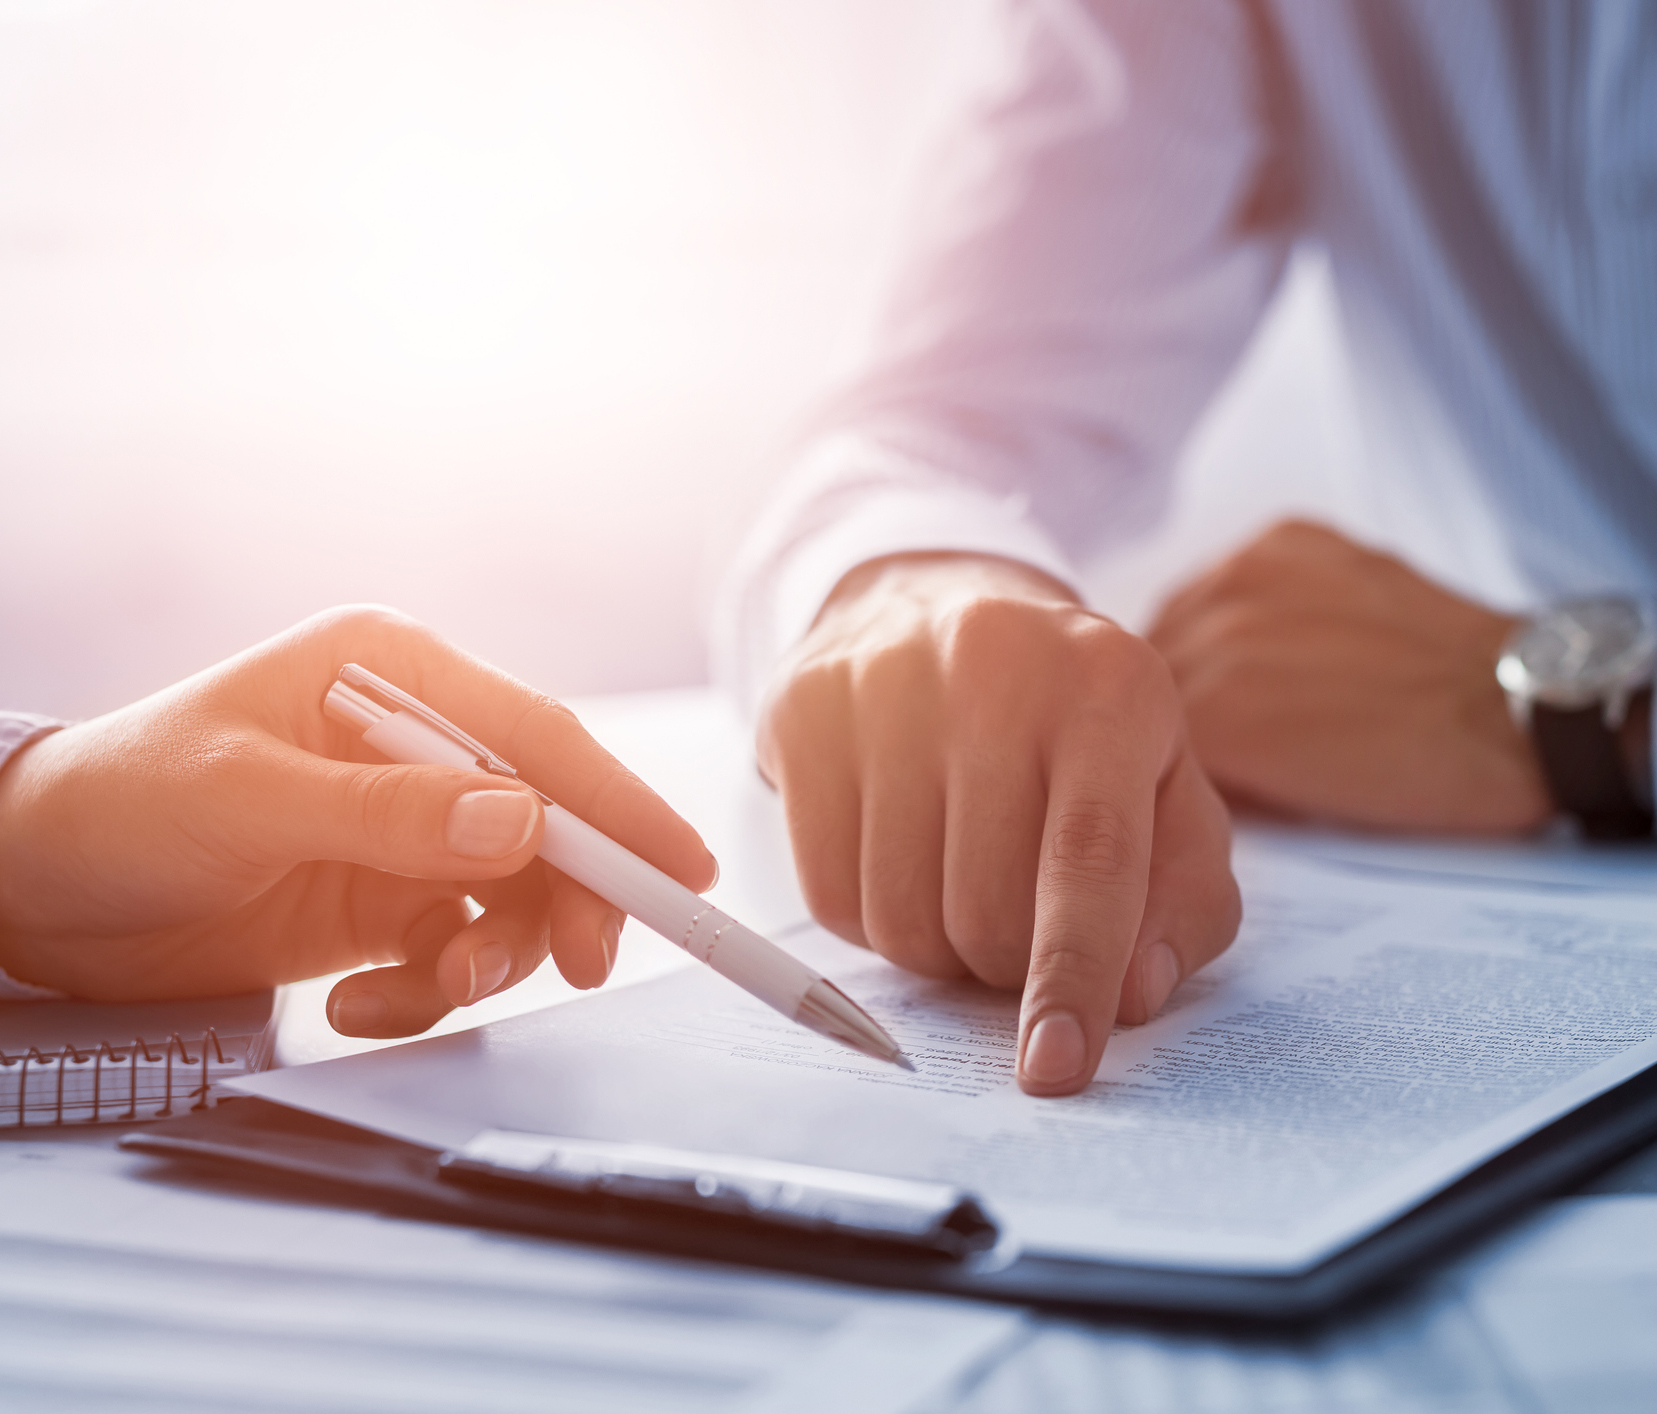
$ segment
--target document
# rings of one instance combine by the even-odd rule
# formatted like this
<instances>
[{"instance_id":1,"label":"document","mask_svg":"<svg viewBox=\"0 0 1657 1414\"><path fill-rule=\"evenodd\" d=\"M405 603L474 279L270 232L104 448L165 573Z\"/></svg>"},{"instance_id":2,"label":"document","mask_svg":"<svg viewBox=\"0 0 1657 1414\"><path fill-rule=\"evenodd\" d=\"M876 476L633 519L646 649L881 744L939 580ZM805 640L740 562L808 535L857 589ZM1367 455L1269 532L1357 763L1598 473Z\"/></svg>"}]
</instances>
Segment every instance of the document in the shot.
<instances>
[{"instance_id":1,"label":"document","mask_svg":"<svg viewBox=\"0 0 1657 1414\"><path fill-rule=\"evenodd\" d=\"M151 1182L162 1165L88 1145L7 1141L0 1148L0 1400L6 1410L330 1411L353 1414L479 1411L604 1414L836 1414L848 1410L901 1414L948 1402L958 1382L1024 1338L1023 1314L972 1302L858 1292L830 1284L601 1251L542 1239L376 1216L177 1181Z\"/></svg>"},{"instance_id":2,"label":"document","mask_svg":"<svg viewBox=\"0 0 1657 1414\"><path fill-rule=\"evenodd\" d=\"M779 1019L704 969L690 969L609 995L398 1048L236 1081L236 1088L424 1143L453 1147L485 1128L648 1142L953 1182L975 1193L1028 1251L1160 1266L1270 1273L1302 1271L1395 1218L1495 1154L1657 1061L1657 925L1649 893L1545 891L1358 872L1292 851L1261 848L1239 858L1246 917L1238 942L1217 962L1187 981L1149 1025L1116 1031L1094 1083L1074 1098L1032 1100L1013 1084L1017 999L973 984L927 982L815 930L785 940L873 1012L916 1064L913 1076L845 1051Z\"/></svg>"}]
</instances>

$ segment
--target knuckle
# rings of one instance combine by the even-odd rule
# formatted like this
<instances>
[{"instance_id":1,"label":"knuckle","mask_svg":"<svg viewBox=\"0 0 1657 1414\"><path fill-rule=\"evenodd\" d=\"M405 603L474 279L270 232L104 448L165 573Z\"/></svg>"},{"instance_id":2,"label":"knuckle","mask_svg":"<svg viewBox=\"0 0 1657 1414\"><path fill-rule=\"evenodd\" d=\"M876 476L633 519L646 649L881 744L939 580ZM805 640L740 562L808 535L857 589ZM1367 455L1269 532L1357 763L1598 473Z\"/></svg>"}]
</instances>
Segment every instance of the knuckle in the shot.
<instances>
[{"instance_id":1,"label":"knuckle","mask_svg":"<svg viewBox=\"0 0 1657 1414\"><path fill-rule=\"evenodd\" d=\"M1265 554L1250 547L1228 560L1214 571L1210 578L1202 605L1203 614L1208 617L1224 606L1245 601L1260 591L1268 576L1262 564Z\"/></svg>"},{"instance_id":2,"label":"knuckle","mask_svg":"<svg viewBox=\"0 0 1657 1414\"><path fill-rule=\"evenodd\" d=\"M1152 644L1106 620L1089 617L1072 625L1069 634L1076 666L1094 686L1114 688L1146 684L1154 686L1167 678L1166 663Z\"/></svg>"},{"instance_id":3,"label":"knuckle","mask_svg":"<svg viewBox=\"0 0 1657 1414\"><path fill-rule=\"evenodd\" d=\"M1129 705L1140 720L1153 720L1160 724L1179 721L1182 709L1180 691L1174 672L1165 659L1149 645L1142 642L1134 657L1134 671L1126 685Z\"/></svg>"},{"instance_id":4,"label":"knuckle","mask_svg":"<svg viewBox=\"0 0 1657 1414\"><path fill-rule=\"evenodd\" d=\"M809 911L819 924L841 938L861 946L869 946L869 940L862 926L860 901L856 887L829 871L808 869L801 872L801 889Z\"/></svg>"},{"instance_id":5,"label":"knuckle","mask_svg":"<svg viewBox=\"0 0 1657 1414\"><path fill-rule=\"evenodd\" d=\"M317 614L309 621L319 632L354 643L377 642L395 634L413 631L426 632L424 626L408 615L390 606L376 603L353 603L333 607Z\"/></svg>"},{"instance_id":6,"label":"knuckle","mask_svg":"<svg viewBox=\"0 0 1657 1414\"><path fill-rule=\"evenodd\" d=\"M837 665L810 664L789 675L767 699L759 715L756 738L759 761L768 778L785 789L792 774L821 761L831 742L843 738L850 715L843 670Z\"/></svg>"},{"instance_id":7,"label":"knuckle","mask_svg":"<svg viewBox=\"0 0 1657 1414\"><path fill-rule=\"evenodd\" d=\"M1278 674L1255 654L1234 646L1216 651L1187 688L1184 709L1192 741L1212 745L1215 740L1240 740L1269 721L1267 704L1283 705Z\"/></svg>"},{"instance_id":8,"label":"knuckle","mask_svg":"<svg viewBox=\"0 0 1657 1414\"><path fill-rule=\"evenodd\" d=\"M1219 888L1218 895L1210 915L1210 923L1203 951L1204 960L1219 955L1236 939L1243 917L1243 903L1239 884L1227 869Z\"/></svg>"},{"instance_id":9,"label":"knuckle","mask_svg":"<svg viewBox=\"0 0 1657 1414\"><path fill-rule=\"evenodd\" d=\"M1116 984L1115 969L1096 950L1082 942L1061 940L1047 942L1032 958L1028 970L1028 985L1044 989L1062 989L1066 995L1093 998Z\"/></svg>"},{"instance_id":10,"label":"knuckle","mask_svg":"<svg viewBox=\"0 0 1657 1414\"><path fill-rule=\"evenodd\" d=\"M883 644L871 650L854 665L850 673L849 694L859 703L880 711L923 699L933 687L937 669L936 659L928 644L912 638L894 643Z\"/></svg>"},{"instance_id":11,"label":"knuckle","mask_svg":"<svg viewBox=\"0 0 1657 1414\"><path fill-rule=\"evenodd\" d=\"M506 732L503 744L499 747L509 759L520 762L543 758L549 754L568 756L572 751L584 760L588 749L596 752L599 764L592 787L576 812L591 808L602 794L608 793L614 774L630 774L592 740L576 714L564 704L544 694L532 692Z\"/></svg>"},{"instance_id":12,"label":"knuckle","mask_svg":"<svg viewBox=\"0 0 1657 1414\"><path fill-rule=\"evenodd\" d=\"M802 665L787 677L768 707L768 714L782 733L817 730L825 718L843 708L847 695L847 673L842 662L817 660Z\"/></svg>"},{"instance_id":13,"label":"knuckle","mask_svg":"<svg viewBox=\"0 0 1657 1414\"><path fill-rule=\"evenodd\" d=\"M416 802L411 797L415 795L413 771L405 767L386 767L376 770L360 770L351 777L348 792L361 827L369 837L383 840L400 838L408 832L410 821L420 818L414 809Z\"/></svg>"},{"instance_id":14,"label":"knuckle","mask_svg":"<svg viewBox=\"0 0 1657 1414\"><path fill-rule=\"evenodd\" d=\"M1263 558L1278 559L1322 551L1345 544L1343 537L1326 525L1301 517L1288 517L1273 523L1244 553L1257 550Z\"/></svg>"},{"instance_id":15,"label":"knuckle","mask_svg":"<svg viewBox=\"0 0 1657 1414\"><path fill-rule=\"evenodd\" d=\"M1174 671L1163 663L1154 674L1138 677L1102 679L1098 687L1076 702L1067 715L1059 744L1085 747L1099 766L1150 757L1167 759L1184 732L1185 706Z\"/></svg>"},{"instance_id":16,"label":"knuckle","mask_svg":"<svg viewBox=\"0 0 1657 1414\"><path fill-rule=\"evenodd\" d=\"M517 718L509 734L507 745L509 750L522 752L527 743L537 740L556 741L566 739L573 734L586 735L585 729L574 712L564 704L544 694L534 693Z\"/></svg>"},{"instance_id":17,"label":"knuckle","mask_svg":"<svg viewBox=\"0 0 1657 1414\"><path fill-rule=\"evenodd\" d=\"M967 975L969 968L941 941L930 947L922 940L912 935L904 935L899 938L881 937L871 934L867 945L882 957L905 970L933 980L955 980Z\"/></svg>"},{"instance_id":18,"label":"knuckle","mask_svg":"<svg viewBox=\"0 0 1657 1414\"><path fill-rule=\"evenodd\" d=\"M1279 583L1286 565L1295 563L1327 546L1333 537L1330 531L1314 522L1292 517L1275 522L1223 562L1210 577L1212 595L1216 602L1248 598L1269 591Z\"/></svg>"},{"instance_id":19,"label":"knuckle","mask_svg":"<svg viewBox=\"0 0 1657 1414\"><path fill-rule=\"evenodd\" d=\"M927 910L920 905L913 891L896 885L891 881L877 879L869 882L862 891L862 911L864 928L872 944L886 956L906 952L922 941L941 941L942 929L938 921L928 917Z\"/></svg>"},{"instance_id":20,"label":"knuckle","mask_svg":"<svg viewBox=\"0 0 1657 1414\"><path fill-rule=\"evenodd\" d=\"M1218 607L1208 618L1205 637L1208 646L1251 645L1270 637L1272 630L1282 624L1282 612L1259 602L1233 602Z\"/></svg>"},{"instance_id":21,"label":"knuckle","mask_svg":"<svg viewBox=\"0 0 1657 1414\"><path fill-rule=\"evenodd\" d=\"M1033 627L1046 619L1047 611L1019 600L987 596L973 599L953 608L944 616L941 637L950 656L977 659L987 656L997 660L1008 650L1028 640Z\"/></svg>"},{"instance_id":22,"label":"knuckle","mask_svg":"<svg viewBox=\"0 0 1657 1414\"><path fill-rule=\"evenodd\" d=\"M911 971L930 977L956 977L965 969L946 939L936 907L927 907L917 889L875 884L864 891L862 927L870 946L887 959Z\"/></svg>"},{"instance_id":23,"label":"knuckle","mask_svg":"<svg viewBox=\"0 0 1657 1414\"><path fill-rule=\"evenodd\" d=\"M848 851L845 842L802 831L791 821L791 836L802 896L813 918L824 927L846 940L865 946L869 943L862 928L860 887L855 853Z\"/></svg>"},{"instance_id":24,"label":"knuckle","mask_svg":"<svg viewBox=\"0 0 1657 1414\"><path fill-rule=\"evenodd\" d=\"M1273 522L1258 538L1255 544L1260 547L1280 548L1326 537L1328 532L1320 525L1303 517L1289 516Z\"/></svg>"},{"instance_id":25,"label":"knuckle","mask_svg":"<svg viewBox=\"0 0 1657 1414\"><path fill-rule=\"evenodd\" d=\"M1193 684L1199 684L1210 693L1216 690L1229 691L1245 684L1238 681L1271 671L1266 667L1274 642L1281 637L1282 623L1261 609L1240 605L1228 605L1217 609L1198 627L1190 642L1168 663L1170 675L1188 709L1192 701Z\"/></svg>"},{"instance_id":26,"label":"knuckle","mask_svg":"<svg viewBox=\"0 0 1657 1414\"><path fill-rule=\"evenodd\" d=\"M1033 908L1016 909L1003 905L983 889L973 889L945 899L943 927L949 946L975 976L994 987L1016 987L1022 982L1028 968L1033 934Z\"/></svg>"},{"instance_id":27,"label":"knuckle","mask_svg":"<svg viewBox=\"0 0 1657 1414\"><path fill-rule=\"evenodd\" d=\"M612 760L601 769L588 795L582 817L602 830L626 820L628 816L627 802L630 798L636 805L651 800L655 795L638 776L620 763Z\"/></svg>"},{"instance_id":28,"label":"knuckle","mask_svg":"<svg viewBox=\"0 0 1657 1414\"><path fill-rule=\"evenodd\" d=\"M986 985L1003 990L1016 990L1024 984L1030 968L1031 954L1027 939L1022 947L1010 946L1004 938L997 945L971 949L957 946L956 954L965 968Z\"/></svg>"},{"instance_id":29,"label":"knuckle","mask_svg":"<svg viewBox=\"0 0 1657 1414\"><path fill-rule=\"evenodd\" d=\"M987 897L975 893L948 900L945 907L944 930L952 946L964 956L987 956L1018 938L1019 929L1009 922Z\"/></svg>"},{"instance_id":30,"label":"knuckle","mask_svg":"<svg viewBox=\"0 0 1657 1414\"><path fill-rule=\"evenodd\" d=\"M1044 883L1059 887L1106 882L1130 874L1140 863L1144 848L1131 820L1119 805L1104 799L1084 799L1065 803L1054 819L1043 864Z\"/></svg>"},{"instance_id":31,"label":"knuckle","mask_svg":"<svg viewBox=\"0 0 1657 1414\"><path fill-rule=\"evenodd\" d=\"M1167 661L1147 642L1109 625L1109 631L1072 670L1063 709L1054 721L1049 748L1056 759L1082 764L1084 776L1102 781L1098 773L1158 760L1165 767L1185 733L1185 708L1178 679ZM1090 811L1084 808L1076 826L1085 826Z\"/></svg>"}]
</instances>

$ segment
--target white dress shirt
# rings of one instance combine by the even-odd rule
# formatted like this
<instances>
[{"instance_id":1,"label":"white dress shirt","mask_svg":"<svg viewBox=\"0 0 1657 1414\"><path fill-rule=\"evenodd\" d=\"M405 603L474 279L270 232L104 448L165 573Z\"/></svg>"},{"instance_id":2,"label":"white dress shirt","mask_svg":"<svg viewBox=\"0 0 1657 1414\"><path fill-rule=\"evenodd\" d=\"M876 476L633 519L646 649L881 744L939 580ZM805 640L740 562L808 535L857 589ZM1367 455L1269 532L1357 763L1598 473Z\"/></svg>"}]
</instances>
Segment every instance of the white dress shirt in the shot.
<instances>
[{"instance_id":1,"label":"white dress shirt","mask_svg":"<svg viewBox=\"0 0 1657 1414\"><path fill-rule=\"evenodd\" d=\"M1082 567L1145 532L1164 507L1174 454L1262 316L1296 240L1325 245L1363 418L1367 465L1386 491L1483 507L1528 596L1657 591L1657 4L1617 0L1006 0L946 138L923 172L906 249L869 366L833 406L750 535L727 581L714 633L717 672L751 707L780 654L801 637L835 583L859 562L905 550L972 551L1024 560L1080 588Z\"/></svg>"}]
</instances>

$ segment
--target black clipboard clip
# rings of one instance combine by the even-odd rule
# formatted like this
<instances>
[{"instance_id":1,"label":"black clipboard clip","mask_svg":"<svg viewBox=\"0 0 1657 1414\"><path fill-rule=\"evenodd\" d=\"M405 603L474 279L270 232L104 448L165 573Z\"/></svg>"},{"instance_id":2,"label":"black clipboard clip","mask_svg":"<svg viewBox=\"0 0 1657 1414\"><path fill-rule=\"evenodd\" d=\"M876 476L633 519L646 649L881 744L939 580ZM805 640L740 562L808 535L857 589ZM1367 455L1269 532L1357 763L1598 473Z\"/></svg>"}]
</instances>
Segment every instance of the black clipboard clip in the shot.
<instances>
[{"instance_id":1,"label":"black clipboard clip","mask_svg":"<svg viewBox=\"0 0 1657 1414\"><path fill-rule=\"evenodd\" d=\"M520 1198L609 1202L681 1216L694 1215L820 1237L848 1239L945 1259L963 1260L996 1247L999 1231L972 1196L948 1184L877 1176L767 1160L704 1154L650 1145L574 1139L486 1129L463 1147L442 1154L438 1172L443 1181Z\"/></svg>"}]
</instances>

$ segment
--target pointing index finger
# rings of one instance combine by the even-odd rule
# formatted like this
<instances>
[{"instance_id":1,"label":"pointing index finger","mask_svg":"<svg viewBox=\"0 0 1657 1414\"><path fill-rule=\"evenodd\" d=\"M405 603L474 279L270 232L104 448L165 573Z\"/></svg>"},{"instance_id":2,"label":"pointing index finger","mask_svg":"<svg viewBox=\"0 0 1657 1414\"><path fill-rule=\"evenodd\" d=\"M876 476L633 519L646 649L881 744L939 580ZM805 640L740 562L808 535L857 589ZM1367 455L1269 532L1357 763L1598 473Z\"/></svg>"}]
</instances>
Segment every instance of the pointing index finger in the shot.
<instances>
[{"instance_id":1,"label":"pointing index finger","mask_svg":"<svg viewBox=\"0 0 1657 1414\"><path fill-rule=\"evenodd\" d=\"M1020 1021L1019 1081L1028 1093L1053 1095L1072 1093L1092 1079L1115 1019L1120 990L1144 912L1148 888L1159 764L1143 742L1123 742L1113 733L1089 733L1090 741L1066 743L1054 758L1039 866L1034 938Z\"/></svg>"}]
</instances>

